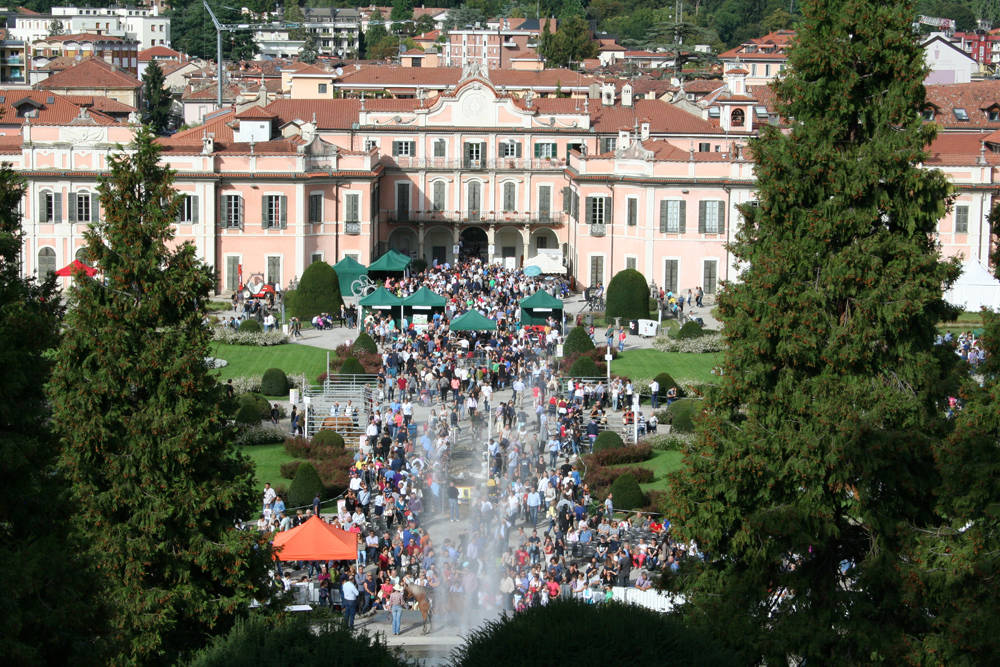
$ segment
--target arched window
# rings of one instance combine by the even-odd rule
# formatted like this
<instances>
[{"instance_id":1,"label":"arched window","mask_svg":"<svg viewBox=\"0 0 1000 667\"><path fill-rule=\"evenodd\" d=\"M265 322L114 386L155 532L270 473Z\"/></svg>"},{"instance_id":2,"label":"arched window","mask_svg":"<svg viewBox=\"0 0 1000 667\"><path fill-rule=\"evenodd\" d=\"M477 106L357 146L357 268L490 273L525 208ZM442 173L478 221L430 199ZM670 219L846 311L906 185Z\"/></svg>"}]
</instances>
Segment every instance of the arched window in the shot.
<instances>
[{"instance_id":1,"label":"arched window","mask_svg":"<svg viewBox=\"0 0 1000 667\"><path fill-rule=\"evenodd\" d=\"M432 209L435 211L443 211L445 207L446 197L446 185L444 181L439 180L432 183Z\"/></svg>"},{"instance_id":2,"label":"arched window","mask_svg":"<svg viewBox=\"0 0 1000 667\"><path fill-rule=\"evenodd\" d=\"M75 254L75 259L85 264L90 265L89 255L85 246L78 249Z\"/></svg>"},{"instance_id":3,"label":"arched window","mask_svg":"<svg viewBox=\"0 0 1000 667\"><path fill-rule=\"evenodd\" d=\"M40 280L46 280L50 275L56 271L56 255L55 250L49 247L44 247L39 250L38 254L37 273Z\"/></svg>"},{"instance_id":4,"label":"arched window","mask_svg":"<svg viewBox=\"0 0 1000 667\"><path fill-rule=\"evenodd\" d=\"M741 109L734 109L731 114L731 127L740 127L744 126L745 122L745 112Z\"/></svg>"},{"instance_id":5,"label":"arched window","mask_svg":"<svg viewBox=\"0 0 1000 667\"><path fill-rule=\"evenodd\" d=\"M516 210L516 185L512 182L505 182L503 186L502 200L504 212L512 212Z\"/></svg>"}]
</instances>

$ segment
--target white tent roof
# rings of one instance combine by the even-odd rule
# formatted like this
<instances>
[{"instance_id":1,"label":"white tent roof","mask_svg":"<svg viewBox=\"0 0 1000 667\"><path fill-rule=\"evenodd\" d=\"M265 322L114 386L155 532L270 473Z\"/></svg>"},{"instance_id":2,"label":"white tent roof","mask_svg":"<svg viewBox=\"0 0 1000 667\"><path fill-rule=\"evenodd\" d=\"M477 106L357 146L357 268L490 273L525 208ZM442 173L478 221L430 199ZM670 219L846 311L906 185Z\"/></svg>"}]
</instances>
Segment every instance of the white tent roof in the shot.
<instances>
[{"instance_id":1,"label":"white tent roof","mask_svg":"<svg viewBox=\"0 0 1000 667\"><path fill-rule=\"evenodd\" d=\"M945 301L969 311L977 311L984 307L989 309L1000 310L1000 281L984 266L977 260L972 259L963 263L961 275L944 295Z\"/></svg>"},{"instance_id":2,"label":"white tent roof","mask_svg":"<svg viewBox=\"0 0 1000 667\"><path fill-rule=\"evenodd\" d=\"M539 254L525 262L525 267L533 265L538 266L543 274L566 274L566 268L558 259L550 255L544 254Z\"/></svg>"}]
</instances>

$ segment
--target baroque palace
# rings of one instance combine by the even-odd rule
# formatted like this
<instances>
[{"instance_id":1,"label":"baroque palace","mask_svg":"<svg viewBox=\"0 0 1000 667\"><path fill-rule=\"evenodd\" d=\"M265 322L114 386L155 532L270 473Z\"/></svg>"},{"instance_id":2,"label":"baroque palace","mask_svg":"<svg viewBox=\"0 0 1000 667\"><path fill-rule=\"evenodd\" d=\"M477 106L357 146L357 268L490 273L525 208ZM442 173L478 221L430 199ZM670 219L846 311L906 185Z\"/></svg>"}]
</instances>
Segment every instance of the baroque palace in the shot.
<instances>
[{"instance_id":1,"label":"baroque palace","mask_svg":"<svg viewBox=\"0 0 1000 667\"><path fill-rule=\"evenodd\" d=\"M431 263L451 262L461 252L518 267L542 254L563 265L581 286L605 283L621 268L636 268L657 285L673 290L701 287L709 294L737 273L726 247L741 221L737 206L755 200L754 172L745 147L761 123L780 123L762 86L748 86L746 70L732 66L714 91L696 101L689 93L641 100L626 81L603 82L574 97L536 97L531 90L515 93L494 82L497 74L472 63L448 89L401 98L277 99L211 113L202 124L162 139L163 158L176 172L176 187L185 197L177 225L177 241L192 241L206 261L217 268L220 293L236 289L241 271L285 286L314 261L334 263L349 255L365 265L390 248ZM22 209L25 238L23 269L26 274L46 274L82 256L82 229L102 216L96 186L110 153L129 143L135 126L51 91L0 90L0 158L26 177L28 185ZM1000 85L992 81L928 87L928 120L943 124L925 166L943 169L956 187L956 203L940 222L937 234L943 253L987 262L990 235L987 215L996 195L1000 146ZM964 122L949 123L959 105Z\"/></svg>"}]
</instances>

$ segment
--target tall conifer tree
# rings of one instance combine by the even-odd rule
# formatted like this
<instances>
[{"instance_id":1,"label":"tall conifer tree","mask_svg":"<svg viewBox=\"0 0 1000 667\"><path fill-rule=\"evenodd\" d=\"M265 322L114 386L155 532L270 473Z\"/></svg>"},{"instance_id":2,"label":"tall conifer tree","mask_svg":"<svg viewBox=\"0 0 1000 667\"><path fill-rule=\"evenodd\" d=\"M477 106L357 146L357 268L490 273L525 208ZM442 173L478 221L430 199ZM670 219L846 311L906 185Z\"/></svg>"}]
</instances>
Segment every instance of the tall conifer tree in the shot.
<instances>
[{"instance_id":1,"label":"tall conifer tree","mask_svg":"<svg viewBox=\"0 0 1000 667\"><path fill-rule=\"evenodd\" d=\"M98 664L100 658L91 637L100 624L99 601L87 602L90 587L85 562L72 547L69 520L68 485L56 471L57 441L49 429L49 410L42 390L53 365L47 355L57 344L61 308L53 279L40 282L21 276L21 256L24 238L18 207L24 192L23 182L8 166L0 167L0 363L0 488L0 560L9 567L2 593L4 620L0 628L0 653L7 664Z\"/></svg>"},{"instance_id":2,"label":"tall conifer tree","mask_svg":"<svg viewBox=\"0 0 1000 667\"><path fill-rule=\"evenodd\" d=\"M179 203L171 171L159 163L160 151L144 126L128 151L109 156L109 174L100 180L101 216L86 233L88 255L102 272L99 280L78 278L69 293L69 305L50 390L55 423L63 442L61 465L73 485L79 526L95 559L108 605L115 664L175 663L186 651L204 645L212 634L225 632L266 586L268 551L253 534L233 528L256 502L251 464L237 453L219 408L222 392L205 365L211 335L204 323L206 299L215 282L213 270L198 259L193 244L172 245L172 226Z\"/></svg>"},{"instance_id":3,"label":"tall conifer tree","mask_svg":"<svg viewBox=\"0 0 1000 667\"><path fill-rule=\"evenodd\" d=\"M925 630L926 616L902 600L902 566L908 559L913 531L934 522L933 491L938 481L932 450L948 426L943 413L956 355L934 344L935 325L948 311L941 288L956 276L956 265L942 261L932 235L948 201L949 186L940 171L918 168L934 129L922 123L924 55L911 29L913 5L862 0L808 0L786 76L775 85L779 110L790 126L789 134L767 126L751 147L758 177L759 207L743 206L744 223L731 249L742 267L738 282L727 285L718 305L728 343L724 384L710 400L685 472L676 479L672 520L681 537L695 539L708 556L682 579L694 616L718 621L749 660L778 665L795 656L814 664L854 664L902 655L909 637Z\"/></svg>"}]
</instances>

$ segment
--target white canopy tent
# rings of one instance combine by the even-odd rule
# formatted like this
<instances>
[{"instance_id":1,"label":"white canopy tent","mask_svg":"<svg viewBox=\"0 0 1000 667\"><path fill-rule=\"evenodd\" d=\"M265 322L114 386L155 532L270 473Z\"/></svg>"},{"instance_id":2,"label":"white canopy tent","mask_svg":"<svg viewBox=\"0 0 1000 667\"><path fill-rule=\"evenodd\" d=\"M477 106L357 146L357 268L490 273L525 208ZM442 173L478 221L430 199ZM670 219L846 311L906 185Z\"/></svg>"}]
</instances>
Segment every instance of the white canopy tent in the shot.
<instances>
[{"instance_id":1,"label":"white canopy tent","mask_svg":"<svg viewBox=\"0 0 1000 667\"><path fill-rule=\"evenodd\" d=\"M967 311L978 311L982 308L986 308L1000 311L1000 280L994 277L987 267L983 266L978 260L972 259L964 262L962 266L962 273L949 290L945 292L944 297L946 301Z\"/></svg>"},{"instance_id":2,"label":"white canopy tent","mask_svg":"<svg viewBox=\"0 0 1000 667\"><path fill-rule=\"evenodd\" d=\"M537 266L542 274L566 274L566 268L558 257L550 254L541 253L525 262L525 267L532 266Z\"/></svg>"}]
</instances>

